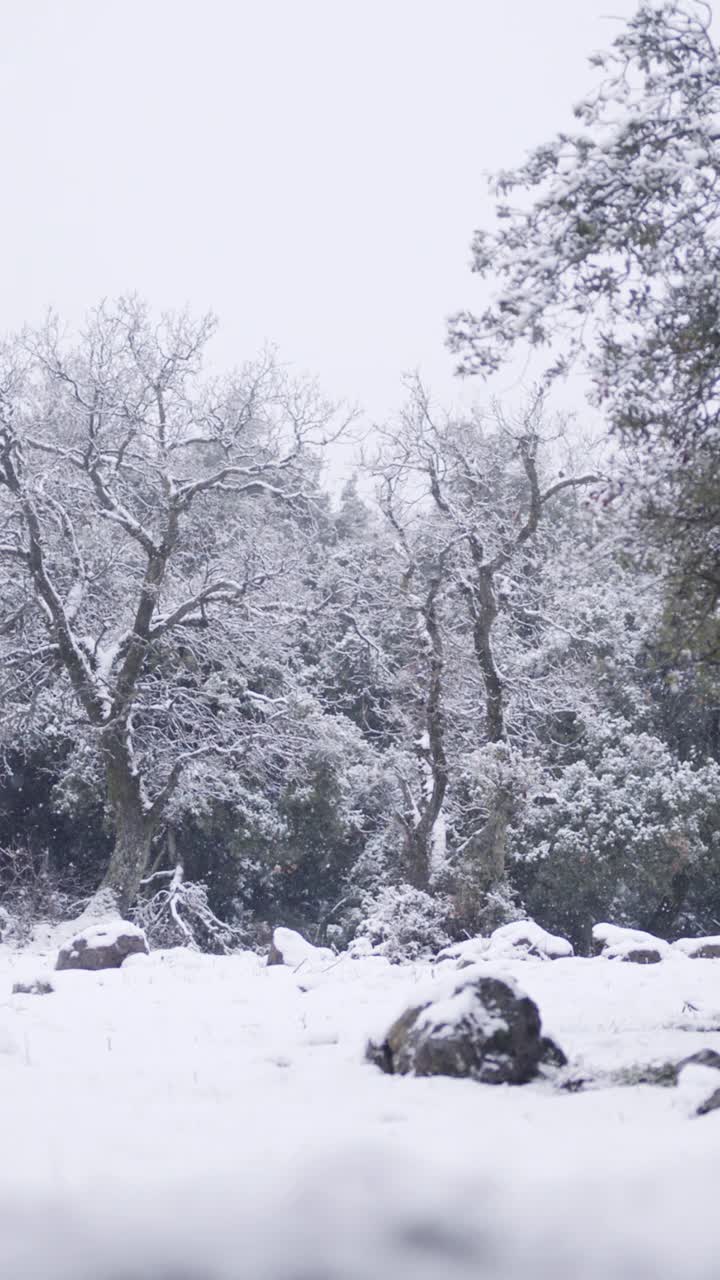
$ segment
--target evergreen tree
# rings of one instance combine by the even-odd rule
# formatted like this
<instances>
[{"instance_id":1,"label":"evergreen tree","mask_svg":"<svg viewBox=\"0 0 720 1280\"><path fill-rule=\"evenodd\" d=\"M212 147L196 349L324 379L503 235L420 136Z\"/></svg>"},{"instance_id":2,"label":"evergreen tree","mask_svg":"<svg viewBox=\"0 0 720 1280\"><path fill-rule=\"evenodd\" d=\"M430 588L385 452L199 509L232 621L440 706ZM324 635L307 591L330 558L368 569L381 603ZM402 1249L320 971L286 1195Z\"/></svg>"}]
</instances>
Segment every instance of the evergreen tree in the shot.
<instances>
[{"instance_id":1,"label":"evergreen tree","mask_svg":"<svg viewBox=\"0 0 720 1280\"><path fill-rule=\"evenodd\" d=\"M491 374L519 344L550 348L549 379L578 363L590 374L593 400L601 406L626 452L617 487L624 488L651 544L655 567L663 573L670 592L668 615L679 647L688 646L714 661L720 654L717 604L720 597L720 130L720 59L709 30L709 10L705 4L667 0L643 3L608 52L591 59L603 78L597 90L574 110L580 126L535 149L523 165L496 177L498 231L475 233L473 269L496 285L493 301L481 316L461 312L451 323L450 343L465 373Z\"/></svg>"}]
</instances>

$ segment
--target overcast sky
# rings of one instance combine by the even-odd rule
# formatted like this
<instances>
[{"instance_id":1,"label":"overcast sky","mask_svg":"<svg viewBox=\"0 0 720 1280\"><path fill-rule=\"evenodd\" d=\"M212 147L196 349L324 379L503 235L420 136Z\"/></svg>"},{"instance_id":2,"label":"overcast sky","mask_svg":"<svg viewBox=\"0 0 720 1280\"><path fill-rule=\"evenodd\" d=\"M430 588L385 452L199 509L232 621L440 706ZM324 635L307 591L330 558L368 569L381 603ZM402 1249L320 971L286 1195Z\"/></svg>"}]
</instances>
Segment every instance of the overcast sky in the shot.
<instances>
[{"instance_id":1,"label":"overcast sky","mask_svg":"<svg viewBox=\"0 0 720 1280\"><path fill-rule=\"evenodd\" d=\"M444 342L444 319L453 309L479 304L478 284L468 270L472 229L488 219L487 171L516 163L527 149L569 122L569 108L593 82L586 55L610 42L622 16L634 12L634 0L184 0L0 0L3 262L0 329L39 319L50 304L75 321L98 298L136 290L156 306L216 310L222 326L215 353L220 363L238 363L270 340L284 359L316 374L330 395L360 402L374 418L384 416L401 401L400 374L417 367L444 401L460 398Z\"/></svg>"}]
</instances>

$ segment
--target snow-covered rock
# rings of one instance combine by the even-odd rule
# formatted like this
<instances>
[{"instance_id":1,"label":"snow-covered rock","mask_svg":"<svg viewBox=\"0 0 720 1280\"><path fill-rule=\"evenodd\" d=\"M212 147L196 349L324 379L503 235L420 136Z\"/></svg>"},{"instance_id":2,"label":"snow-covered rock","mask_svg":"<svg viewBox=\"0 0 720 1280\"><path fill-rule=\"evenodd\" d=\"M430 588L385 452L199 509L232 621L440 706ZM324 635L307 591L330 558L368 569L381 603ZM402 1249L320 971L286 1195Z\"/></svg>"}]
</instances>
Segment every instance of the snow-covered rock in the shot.
<instances>
[{"instance_id":1,"label":"snow-covered rock","mask_svg":"<svg viewBox=\"0 0 720 1280\"><path fill-rule=\"evenodd\" d=\"M112 920L103 924L94 925L77 934L60 949L55 968L59 970L79 969L96 971L111 968L119 968L128 956L139 953L148 954L149 949L144 931L132 923L122 920Z\"/></svg>"},{"instance_id":2,"label":"snow-covered rock","mask_svg":"<svg viewBox=\"0 0 720 1280\"><path fill-rule=\"evenodd\" d=\"M644 931L625 928L606 923L594 925L592 932L594 954L600 955L604 958L634 963L645 964L658 963L669 955L671 951L670 944Z\"/></svg>"},{"instance_id":3,"label":"snow-covered rock","mask_svg":"<svg viewBox=\"0 0 720 1280\"><path fill-rule=\"evenodd\" d=\"M40 995L51 994L54 990L54 986L48 975L40 974L30 979L14 981L12 988L12 994L16 995L18 994L23 995L27 994Z\"/></svg>"},{"instance_id":4,"label":"snow-covered rock","mask_svg":"<svg viewBox=\"0 0 720 1280\"><path fill-rule=\"evenodd\" d=\"M574 953L571 943L566 939L548 932L530 919L507 924L496 929L490 937L487 954L489 959L499 959L505 956L520 958L524 955L549 960L572 957Z\"/></svg>"},{"instance_id":5,"label":"snow-covered rock","mask_svg":"<svg viewBox=\"0 0 720 1280\"><path fill-rule=\"evenodd\" d=\"M720 959L720 935L703 937L679 939L672 944L672 950L694 959Z\"/></svg>"},{"instance_id":6,"label":"snow-covered rock","mask_svg":"<svg viewBox=\"0 0 720 1280\"><path fill-rule=\"evenodd\" d=\"M620 944L604 953L605 958L644 965L660 963L668 953L668 950L653 946L628 943Z\"/></svg>"},{"instance_id":7,"label":"snow-covered rock","mask_svg":"<svg viewBox=\"0 0 720 1280\"><path fill-rule=\"evenodd\" d=\"M560 1065L565 1057L556 1045L541 1036L541 1021L537 1006L507 974L493 974L483 967L438 983L430 999L410 1006L393 1023L381 1039L368 1042L367 1057L388 1074L467 1077L489 1084L521 1084L535 1078L544 1062Z\"/></svg>"},{"instance_id":8,"label":"snow-covered rock","mask_svg":"<svg viewBox=\"0 0 720 1280\"><path fill-rule=\"evenodd\" d=\"M335 953L328 948L314 946L298 933L288 928L279 927L274 930L272 943L268 958L268 965L286 965L292 968L309 967L320 964L325 965L335 959Z\"/></svg>"},{"instance_id":9,"label":"snow-covered rock","mask_svg":"<svg viewBox=\"0 0 720 1280\"><path fill-rule=\"evenodd\" d=\"M433 962L438 965L451 964L455 967L462 968L474 965L485 958L489 942L489 938L479 935L459 943L450 944L438 952Z\"/></svg>"},{"instance_id":10,"label":"snow-covered rock","mask_svg":"<svg viewBox=\"0 0 720 1280\"><path fill-rule=\"evenodd\" d=\"M479 936L443 949L436 958L436 964L452 960L459 969L486 960L494 962L506 959L516 959L537 958L547 960L573 957L574 952L571 943L562 937L551 934L531 920L522 920L499 927L487 938Z\"/></svg>"},{"instance_id":11,"label":"snow-covered rock","mask_svg":"<svg viewBox=\"0 0 720 1280\"><path fill-rule=\"evenodd\" d=\"M595 954L600 954L609 948L631 942L641 945L652 945L661 943L660 939L647 932L607 923L598 923L592 928L593 950Z\"/></svg>"}]
</instances>

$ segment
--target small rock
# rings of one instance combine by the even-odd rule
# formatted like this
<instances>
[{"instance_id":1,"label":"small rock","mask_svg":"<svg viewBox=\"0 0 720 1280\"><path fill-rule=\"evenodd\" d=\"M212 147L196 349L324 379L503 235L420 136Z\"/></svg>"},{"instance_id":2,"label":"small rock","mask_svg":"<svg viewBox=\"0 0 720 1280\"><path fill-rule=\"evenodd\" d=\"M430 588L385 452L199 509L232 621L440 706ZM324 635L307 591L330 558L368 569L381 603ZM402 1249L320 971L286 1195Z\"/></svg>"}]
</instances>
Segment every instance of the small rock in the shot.
<instances>
[{"instance_id":1,"label":"small rock","mask_svg":"<svg viewBox=\"0 0 720 1280\"><path fill-rule=\"evenodd\" d=\"M140 953L148 954L149 950L144 931L130 922L118 920L102 925L93 926L83 931L61 948L56 964L56 970L78 969L96 971L120 967L127 956Z\"/></svg>"},{"instance_id":2,"label":"small rock","mask_svg":"<svg viewBox=\"0 0 720 1280\"><path fill-rule=\"evenodd\" d=\"M556 1042L551 1038L546 1036L542 1036L540 1042L540 1055L539 1064L541 1068L559 1069L568 1065L568 1059L564 1052Z\"/></svg>"},{"instance_id":3,"label":"small rock","mask_svg":"<svg viewBox=\"0 0 720 1280\"><path fill-rule=\"evenodd\" d=\"M380 1042L369 1041L366 1057L388 1074L441 1075L471 1078L484 1083L498 1084L505 1083L522 1084L536 1077L543 1063L560 1065L562 1050L541 1036L541 1022L538 1008L507 975L497 976L476 970L470 976L456 976L424 1002L410 1007L395 1021Z\"/></svg>"},{"instance_id":4,"label":"small rock","mask_svg":"<svg viewBox=\"0 0 720 1280\"><path fill-rule=\"evenodd\" d=\"M14 983L12 989L12 994L27 994L42 995L54 993L54 985L47 979L41 978L37 978L33 980L24 982L20 981Z\"/></svg>"},{"instance_id":5,"label":"small rock","mask_svg":"<svg viewBox=\"0 0 720 1280\"><path fill-rule=\"evenodd\" d=\"M720 936L711 936L692 939L688 938L678 940L672 944L672 949L694 959L720 959Z\"/></svg>"},{"instance_id":6,"label":"small rock","mask_svg":"<svg viewBox=\"0 0 720 1280\"><path fill-rule=\"evenodd\" d=\"M651 1085L661 1087L669 1087L677 1084L678 1076L678 1068L676 1063L656 1061L652 1061L624 1066L614 1070L606 1071L601 1078L602 1082L608 1087L618 1086L627 1087L634 1087L638 1085Z\"/></svg>"},{"instance_id":7,"label":"small rock","mask_svg":"<svg viewBox=\"0 0 720 1280\"><path fill-rule=\"evenodd\" d=\"M636 947L630 946L628 949L612 948L607 952L607 958L618 959L623 962L627 962L639 964L651 964L660 963L663 957L660 951L651 947Z\"/></svg>"}]
</instances>

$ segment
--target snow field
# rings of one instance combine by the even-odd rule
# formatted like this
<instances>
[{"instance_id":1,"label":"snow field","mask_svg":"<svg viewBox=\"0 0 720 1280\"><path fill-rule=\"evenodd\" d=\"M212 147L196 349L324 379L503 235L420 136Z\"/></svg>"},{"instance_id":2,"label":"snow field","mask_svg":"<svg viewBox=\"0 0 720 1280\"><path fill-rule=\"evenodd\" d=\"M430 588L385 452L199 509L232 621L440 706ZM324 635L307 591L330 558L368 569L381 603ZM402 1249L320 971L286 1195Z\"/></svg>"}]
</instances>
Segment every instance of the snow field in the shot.
<instances>
[{"instance_id":1,"label":"snow field","mask_svg":"<svg viewBox=\"0 0 720 1280\"><path fill-rule=\"evenodd\" d=\"M697 1119L693 1114L705 1069L684 1074L679 1088L611 1086L565 1094L546 1082L513 1088L485 1086L468 1081L388 1077L362 1060L365 1041L429 986L447 984L446 966L394 966L374 957L269 967L251 953L221 959L179 950L131 958L117 971L53 973L53 995L10 995L12 983L47 971L55 956L0 949L0 1121L4 1158L0 1163L0 1274L10 1280L375 1280L477 1280L534 1276L557 1280L644 1276L693 1280L716 1275L720 1230L716 1206L720 1174L720 1112ZM604 1073L685 1056L704 1046L720 1050L720 963L678 956L648 967L597 959L509 960L503 967L540 1006L544 1031L559 1040L577 1073Z\"/></svg>"}]
</instances>

